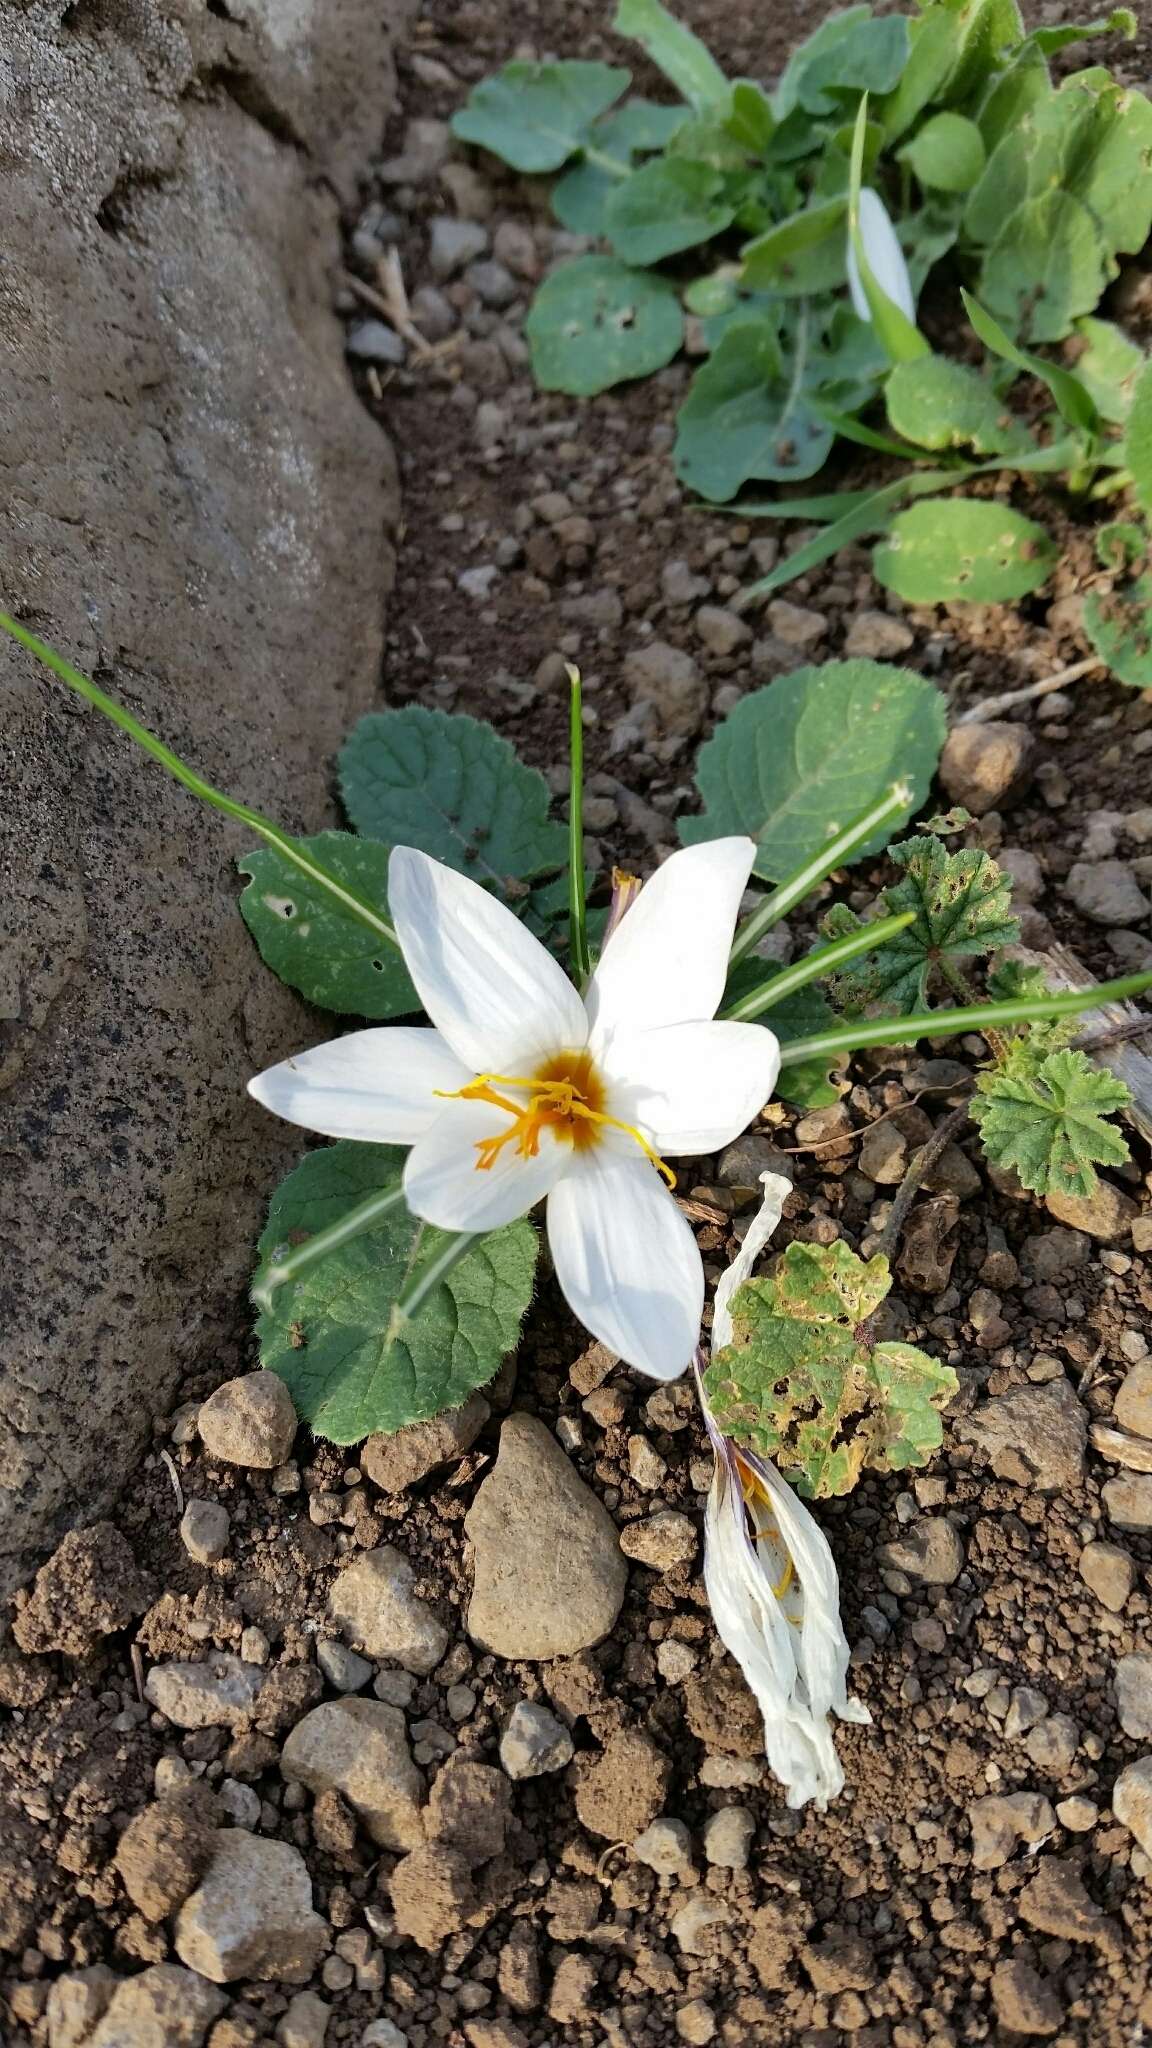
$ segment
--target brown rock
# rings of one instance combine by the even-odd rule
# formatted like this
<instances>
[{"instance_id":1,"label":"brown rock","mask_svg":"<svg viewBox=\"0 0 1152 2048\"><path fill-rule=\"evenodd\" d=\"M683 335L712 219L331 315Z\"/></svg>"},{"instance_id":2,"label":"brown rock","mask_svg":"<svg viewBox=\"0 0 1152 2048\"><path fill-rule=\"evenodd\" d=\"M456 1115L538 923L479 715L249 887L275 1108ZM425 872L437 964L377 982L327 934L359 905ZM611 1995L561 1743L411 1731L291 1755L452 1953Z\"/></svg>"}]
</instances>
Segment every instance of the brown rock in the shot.
<instances>
[{"instance_id":1,"label":"brown rock","mask_svg":"<svg viewBox=\"0 0 1152 2048\"><path fill-rule=\"evenodd\" d=\"M1146 1855L1152 1856L1152 1756L1144 1756L1125 1766L1114 1783L1111 1805L1116 1819L1128 1829Z\"/></svg>"},{"instance_id":2,"label":"brown rock","mask_svg":"<svg viewBox=\"0 0 1152 2048\"><path fill-rule=\"evenodd\" d=\"M1006 722L990 721L954 728L948 735L939 766L939 780L950 799L980 817L993 808L1001 808L1025 786L1033 752L1032 735L1026 726Z\"/></svg>"},{"instance_id":3,"label":"brown rock","mask_svg":"<svg viewBox=\"0 0 1152 2048\"><path fill-rule=\"evenodd\" d=\"M1133 1474L1112 1479L1106 1482L1102 1490L1103 1505L1109 1520L1118 1528L1135 1532L1152 1528L1152 1476Z\"/></svg>"},{"instance_id":4,"label":"brown rock","mask_svg":"<svg viewBox=\"0 0 1152 2048\"><path fill-rule=\"evenodd\" d=\"M215 1848L215 1802L199 1784L187 1792L157 1802L136 1815L121 1835L115 1858L116 1867L130 1900L149 1922L162 1922L183 1903L202 1877Z\"/></svg>"},{"instance_id":5,"label":"brown rock","mask_svg":"<svg viewBox=\"0 0 1152 2048\"><path fill-rule=\"evenodd\" d=\"M624 663L624 680L634 700L651 703L655 707L664 736L681 735L691 737L698 729L707 709L708 686L695 661L687 652L666 642L655 640L627 654Z\"/></svg>"},{"instance_id":6,"label":"brown rock","mask_svg":"<svg viewBox=\"0 0 1152 2048\"><path fill-rule=\"evenodd\" d=\"M1152 1359L1146 1358L1133 1366L1127 1374L1116 1395L1113 1411L1117 1424L1122 1428L1144 1438L1152 1438Z\"/></svg>"},{"instance_id":7,"label":"brown rock","mask_svg":"<svg viewBox=\"0 0 1152 2048\"><path fill-rule=\"evenodd\" d=\"M1073 1861L1046 1856L1041 1861L1034 1877L1019 1897L1020 1917L1041 1932L1067 1941L1092 1943L1106 1953L1119 1956L1123 1948L1118 1927L1090 1897Z\"/></svg>"},{"instance_id":8,"label":"brown rock","mask_svg":"<svg viewBox=\"0 0 1152 2048\"><path fill-rule=\"evenodd\" d=\"M492 1413L488 1402L480 1392L474 1392L462 1406L389 1435L375 1435L366 1440L358 1460L370 1479L386 1493L400 1494L447 1464L463 1457Z\"/></svg>"},{"instance_id":9,"label":"brown rock","mask_svg":"<svg viewBox=\"0 0 1152 2048\"><path fill-rule=\"evenodd\" d=\"M859 1936L845 1933L835 1933L818 1944L812 1944L805 1949L802 1960L814 1989L822 1994L831 1995L847 1990L869 1988L876 1983L877 1973L871 1950Z\"/></svg>"},{"instance_id":10,"label":"brown rock","mask_svg":"<svg viewBox=\"0 0 1152 2048\"><path fill-rule=\"evenodd\" d=\"M952 1584L963 1570L965 1559L962 1541L954 1525L943 1516L922 1518L910 1524L898 1538L882 1547L878 1554L880 1562L888 1568L904 1572L925 1584L946 1586Z\"/></svg>"},{"instance_id":11,"label":"brown rock","mask_svg":"<svg viewBox=\"0 0 1152 2048\"><path fill-rule=\"evenodd\" d=\"M415 1592L415 1574L409 1562L395 1546L385 1545L360 1555L340 1573L329 1594L328 1612L352 1648L364 1651L368 1657L394 1660L414 1674L425 1676L439 1663L448 1645L448 1634L427 1603Z\"/></svg>"},{"instance_id":12,"label":"brown rock","mask_svg":"<svg viewBox=\"0 0 1152 2048\"><path fill-rule=\"evenodd\" d=\"M897 1267L900 1278L917 1291L935 1295L947 1288L958 1248L959 1201L953 1196L943 1195L915 1206L905 1227Z\"/></svg>"},{"instance_id":13,"label":"brown rock","mask_svg":"<svg viewBox=\"0 0 1152 2048\"><path fill-rule=\"evenodd\" d=\"M667 1758L648 1735L638 1729L623 1728L610 1736L600 1757L590 1764L578 1760L573 1769L576 1775L575 1804L579 1821L590 1832L611 1841L636 1839L661 1812L671 1779L671 1768Z\"/></svg>"},{"instance_id":14,"label":"brown rock","mask_svg":"<svg viewBox=\"0 0 1152 2048\"><path fill-rule=\"evenodd\" d=\"M764 1750L764 1726L759 1707L738 1666L732 1658L726 1654L708 1668L690 1675L683 1688L686 1718L692 1732L708 1750L743 1758L762 1758Z\"/></svg>"},{"instance_id":15,"label":"brown rock","mask_svg":"<svg viewBox=\"0 0 1152 2048\"><path fill-rule=\"evenodd\" d=\"M513 1922L507 1941L500 1951L497 1982L501 1994L514 2011L523 2014L539 2011L542 2000L542 1979L537 1943L530 1927L523 1921Z\"/></svg>"},{"instance_id":16,"label":"brown rock","mask_svg":"<svg viewBox=\"0 0 1152 2048\"><path fill-rule=\"evenodd\" d=\"M194 1971L163 1962L144 1970L141 1974L120 1982L94 2032L84 2041L83 2048L201 2048L208 2028L227 2002L221 1992Z\"/></svg>"},{"instance_id":17,"label":"brown rock","mask_svg":"<svg viewBox=\"0 0 1152 2048\"><path fill-rule=\"evenodd\" d=\"M317 1668L311 1663L279 1663L268 1672L260 1689L253 1712L255 1724L266 1736L279 1736L291 1729L320 1700L323 1690L323 1681Z\"/></svg>"},{"instance_id":18,"label":"brown rock","mask_svg":"<svg viewBox=\"0 0 1152 2048\"><path fill-rule=\"evenodd\" d=\"M212 1859L199 1887L185 1900L177 1919L174 1945L182 1962L214 1983L228 1983L247 1977L295 1984L309 1981L329 1940L328 1925L312 1908L312 1882L302 1858L293 1846L233 1829L217 1832Z\"/></svg>"},{"instance_id":19,"label":"brown rock","mask_svg":"<svg viewBox=\"0 0 1152 2048\"><path fill-rule=\"evenodd\" d=\"M1010 1860L1021 1842L1032 1849L1056 1830L1056 1816L1048 1799L1036 1792L1023 1791L1006 1795L990 1795L973 1801L968 1810L972 1834L972 1859L974 1868L983 1871L998 1869Z\"/></svg>"},{"instance_id":20,"label":"brown rock","mask_svg":"<svg viewBox=\"0 0 1152 2048\"><path fill-rule=\"evenodd\" d=\"M600 1642L613 1627L623 1600L628 1572L611 1518L582 1480L546 1425L534 1417L513 1413L502 1426L497 1464L480 1487L464 1522L474 1553L474 1587L466 1625L474 1641L501 1657L530 1660L568 1656Z\"/></svg>"},{"instance_id":21,"label":"brown rock","mask_svg":"<svg viewBox=\"0 0 1152 2048\"><path fill-rule=\"evenodd\" d=\"M49 1993L46 2011L49 2048L83 2048L96 2024L107 2008L118 1981L111 1970L102 1964L57 1977Z\"/></svg>"},{"instance_id":22,"label":"brown rock","mask_svg":"<svg viewBox=\"0 0 1152 2048\"><path fill-rule=\"evenodd\" d=\"M424 1821L428 1839L460 1852L472 1868L503 1852L507 1830L512 1817L510 1783L500 1770L471 1760L458 1753L447 1761L434 1782Z\"/></svg>"},{"instance_id":23,"label":"brown rock","mask_svg":"<svg viewBox=\"0 0 1152 2048\"><path fill-rule=\"evenodd\" d=\"M772 1899L751 1916L748 1941L748 1959L763 1987L768 1991L783 1990L792 1975L792 1967L813 1917L810 1908L800 1898Z\"/></svg>"},{"instance_id":24,"label":"brown rock","mask_svg":"<svg viewBox=\"0 0 1152 2048\"><path fill-rule=\"evenodd\" d=\"M226 1381L202 1404L197 1419L198 1432L209 1454L223 1461L241 1467L272 1470L284 1463L292 1450L297 1420L291 1396L284 1382L273 1372L263 1370Z\"/></svg>"},{"instance_id":25,"label":"brown rock","mask_svg":"<svg viewBox=\"0 0 1152 2048\"><path fill-rule=\"evenodd\" d=\"M318 1705L298 1722L285 1742L280 1766L285 1779L301 1783L317 1794L335 1790L347 1801L374 1842L388 1849L410 1849L422 1841L424 1832L421 1809L425 1784L410 1754L405 1716L399 1709L377 1700L344 1697Z\"/></svg>"},{"instance_id":26,"label":"brown rock","mask_svg":"<svg viewBox=\"0 0 1152 2048\"><path fill-rule=\"evenodd\" d=\"M1079 1568L1082 1578L1110 1612L1119 1613L1124 1607L1135 1583L1135 1568L1132 1558L1120 1546L1102 1541L1093 1541L1086 1545L1080 1555Z\"/></svg>"},{"instance_id":27,"label":"brown rock","mask_svg":"<svg viewBox=\"0 0 1152 2048\"><path fill-rule=\"evenodd\" d=\"M6 606L108 687L222 786L309 831L326 823L332 755L354 717L376 699L395 490L388 448L348 380L330 294L342 199L350 203L389 106L392 0L291 8L154 7L93 2L81 27L65 10L6 5L0 40L9 81L3 120L4 299L0 315L6 455L21 477L0 503ZM263 966L237 915L231 857L245 843L7 642L0 656L0 721L9 748L0 863L6 877L5 1048L0 1060L1 1151L21 1160L0 1198L6 1302L0 1397L0 1595L28 1573L77 1516L109 1513L181 1376L244 1334L240 1305L269 1188L301 1151L298 1133L244 1101L250 1072L317 1036L299 1000Z\"/></svg>"},{"instance_id":28,"label":"brown rock","mask_svg":"<svg viewBox=\"0 0 1152 2048\"><path fill-rule=\"evenodd\" d=\"M411 1850L394 1868L388 1883L398 1931L421 1947L432 1952L441 1947L445 1940L463 1927L478 1904L467 1860L460 1852L432 1842Z\"/></svg>"},{"instance_id":29,"label":"brown rock","mask_svg":"<svg viewBox=\"0 0 1152 2048\"><path fill-rule=\"evenodd\" d=\"M41 1703L53 1689L54 1677L52 1667L46 1661L24 1655L13 1647L0 1648L0 1707L25 1710Z\"/></svg>"},{"instance_id":30,"label":"brown rock","mask_svg":"<svg viewBox=\"0 0 1152 2048\"><path fill-rule=\"evenodd\" d=\"M56 1651L79 1659L89 1654L102 1638L122 1628L146 1610L151 1594L125 1537L109 1522L99 1522L66 1535L51 1558L37 1574L30 1600L16 1615L11 1632L21 1648L30 1653Z\"/></svg>"},{"instance_id":31,"label":"brown rock","mask_svg":"<svg viewBox=\"0 0 1152 2048\"><path fill-rule=\"evenodd\" d=\"M1092 1196L1078 1197L1054 1192L1045 1197L1045 1206L1057 1220L1102 1242L1110 1244L1125 1242L1139 1213L1137 1203L1101 1177Z\"/></svg>"},{"instance_id":32,"label":"brown rock","mask_svg":"<svg viewBox=\"0 0 1152 2048\"><path fill-rule=\"evenodd\" d=\"M986 1454L996 1475L1042 1492L1062 1491L1077 1486L1082 1478L1087 1435L1087 1416L1071 1385L1063 1376L1044 1385L1015 1387L977 1408L969 1417L957 1417L956 1433Z\"/></svg>"},{"instance_id":33,"label":"brown rock","mask_svg":"<svg viewBox=\"0 0 1152 2048\"><path fill-rule=\"evenodd\" d=\"M1012 2033L1023 2035L1048 2036L1058 2031L1063 2018L1063 2006L1052 1985L1044 1980L1034 1968L1021 1958L1013 1958L997 1964L993 1971L991 1983L992 1998L999 2023Z\"/></svg>"}]
</instances>

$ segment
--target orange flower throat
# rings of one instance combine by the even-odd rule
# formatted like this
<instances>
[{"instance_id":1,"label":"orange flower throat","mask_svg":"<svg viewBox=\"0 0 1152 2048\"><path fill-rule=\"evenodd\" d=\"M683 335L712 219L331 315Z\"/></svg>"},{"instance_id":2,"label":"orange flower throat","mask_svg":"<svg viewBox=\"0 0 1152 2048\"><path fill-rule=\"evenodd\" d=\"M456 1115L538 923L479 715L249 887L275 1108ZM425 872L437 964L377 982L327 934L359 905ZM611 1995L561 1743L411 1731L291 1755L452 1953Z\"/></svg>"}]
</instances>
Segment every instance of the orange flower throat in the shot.
<instances>
[{"instance_id":1,"label":"orange flower throat","mask_svg":"<svg viewBox=\"0 0 1152 2048\"><path fill-rule=\"evenodd\" d=\"M637 1127L623 1122L606 1112L607 1091L588 1050L562 1051L543 1062L531 1076L483 1074L458 1091L435 1091L455 1099L484 1101L512 1118L507 1128L476 1143L476 1170L491 1170L505 1147L511 1144L520 1158L534 1158L539 1151L541 1129L547 1128L578 1151L597 1145L605 1128L617 1129L631 1136L672 1187L676 1178ZM528 1102L519 1102L498 1091L508 1088L528 1091Z\"/></svg>"}]
</instances>

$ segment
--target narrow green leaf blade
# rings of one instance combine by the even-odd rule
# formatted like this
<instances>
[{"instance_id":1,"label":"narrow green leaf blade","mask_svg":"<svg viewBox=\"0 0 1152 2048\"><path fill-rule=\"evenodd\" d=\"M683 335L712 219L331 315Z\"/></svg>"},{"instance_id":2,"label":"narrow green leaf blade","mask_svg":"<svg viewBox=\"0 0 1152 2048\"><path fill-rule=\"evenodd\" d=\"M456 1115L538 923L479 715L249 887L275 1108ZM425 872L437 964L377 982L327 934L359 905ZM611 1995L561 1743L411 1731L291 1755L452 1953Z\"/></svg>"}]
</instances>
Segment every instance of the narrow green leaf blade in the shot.
<instances>
[{"instance_id":1,"label":"narrow green leaf blade","mask_svg":"<svg viewBox=\"0 0 1152 2048\"><path fill-rule=\"evenodd\" d=\"M639 42L653 63L659 68L685 100L700 111L723 103L729 95L728 81L703 43L685 25L677 21L657 0L620 0L612 26L616 33Z\"/></svg>"},{"instance_id":2,"label":"narrow green leaf blade","mask_svg":"<svg viewBox=\"0 0 1152 2048\"><path fill-rule=\"evenodd\" d=\"M359 832L392 845L411 845L505 894L509 880L522 881L559 869L565 862L567 845L564 827L548 818L550 795L543 776L520 761L513 748L488 725L462 714L452 715L418 706L367 715L356 724L337 757L344 808Z\"/></svg>"},{"instance_id":3,"label":"narrow green leaf blade","mask_svg":"<svg viewBox=\"0 0 1152 2048\"><path fill-rule=\"evenodd\" d=\"M285 982L318 1007L344 1015L380 1021L412 1015L422 1007L399 951L382 943L378 935L273 848L262 848L241 856L236 865L250 879L239 900L239 908L266 964ZM347 833L327 831L300 843L343 886L369 900L382 915L388 915L387 882L389 847Z\"/></svg>"},{"instance_id":4,"label":"narrow green leaf blade","mask_svg":"<svg viewBox=\"0 0 1152 2048\"><path fill-rule=\"evenodd\" d=\"M961 296L971 324L985 347L1020 370L1038 378L1047 386L1062 416L1069 425L1084 432L1093 432L1097 423L1096 405L1091 395L1076 375L1061 366L1020 347L975 297L962 289Z\"/></svg>"},{"instance_id":5,"label":"narrow green leaf blade","mask_svg":"<svg viewBox=\"0 0 1152 2048\"><path fill-rule=\"evenodd\" d=\"M414 1320L392 1328L397 1299L442 1252L449 1238L400 1210L316 1264L305 1276L278 1289L256 1327L263 1363L285 1379L302 1418L317 1434L339 1444L352 1444L377 1431L391 1432L459 1405L468 1394L491 1379L516 1341L532 1292L537 1246L535 1231L522 1221L479 1238L433 1291ZM344 1142L310 1153L276 1190L259 1246L260 1262L330 1226L372 1193L398 1182L405 1155L396 1148Z\"/></svg>"}]
</instances>

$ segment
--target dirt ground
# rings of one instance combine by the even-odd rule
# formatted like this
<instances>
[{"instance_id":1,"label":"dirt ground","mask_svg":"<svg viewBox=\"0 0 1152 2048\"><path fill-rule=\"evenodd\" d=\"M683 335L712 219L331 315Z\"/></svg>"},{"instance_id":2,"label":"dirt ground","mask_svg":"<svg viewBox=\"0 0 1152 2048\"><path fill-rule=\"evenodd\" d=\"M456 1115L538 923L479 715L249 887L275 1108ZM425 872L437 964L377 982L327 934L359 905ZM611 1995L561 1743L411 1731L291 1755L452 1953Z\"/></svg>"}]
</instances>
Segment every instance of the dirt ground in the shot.
<instances>
[{"instance_id":1,"label":"dirt ground","mask_svg":"<svg viewBox=\"0 0 1152 2048\"><path fill-rule=\"evenodd\" d=\"M129 1897L114 1860L118 1839L179 1759L245 1825L302 1851L332 1946L311 1987L328 2006L327 2047L660 2048L675 2041L920 2048L1030 2036L1126 2048L1152 2026L1152 1865L1111 1810L1113 1783L1152 1736L1152 1659L1139 1670L1145 1704L1118 1717L1117 1664L1148 1651L1152 1513L1124 1524L1105 1488L1134 1481L1094 1440L1122 1381L1150 1355L1152 1171L1141 1139L1098 1203L1064 1220L988 1175L969 1127L914 1215L891 1304L893 1325L958 1369L941 1457L913 1481L874 1478L820 1512L840 1566L853 1681L873 1724L837 1730L848 1783L828 1812L790 1812L762 1760L749 1700L712 1633L697 1557L660 1571L633 1564L621 1620L599 1649L551 1664L510 1663L477 1651L462 1629L472 1572L463 1523L509 1404L547 1420L620 1527L665 1508L699 1519L710 1466L694 1412L618 1367L604 1376L546 1277L492 1418L462 1461L402 1495L383 1491L351 1453L297 1439L292 1464L261 1473L210 1457L192 1421L220 1374L195 1380L116 1518L143 1581L114 1546L99 1577L112 1626L83 1628L92 1585L64 1580L80 1652L0 1650L0 1769L13 1821L0 1846L0 2005L8 2048L46 2048L52 1981L100 1963L122 1976L174 1958L170 1927ZM589 824L604 857L646 867L673 844L698 742L743 692L885 623L956 710L1082 659L1079 607L1094 557L1074 506L1059 508L1065 552L1054 584L1018 610L903 611L871 582L867 552L854 550L794 585L730 647L694 623L764 568L784 531L688 505L670 471L670 419L690 366L585 403L535 392L519 328L534 280L560 246L541 193L468 152L420 151L407 122L446 119L473 81L513 53L614 56L602 0L527 0L515 11L432 0L401 62L403 99L334 287L352 330L372 313L379 251L395 238L416 319L440 352L401 367L354 365L362 396L387 424L401 457L406 520L390 613L383 697L470 711L495 723L564 795L565 659L581 663L588 707ZM507 1836L444 1937L425 1949L399 1931L388 1882L398 1854L367 1841L340 1800L286 1789L278 1748L320 1689L313 1661L334 1573L356 1552L395 1541L450 1638L431 1673L392 1686L430 1773L456 1752L491 1765L514 1703L543 1700L570 1726L578 1755L567 1771L513 1783ZM1100 976L1152 961L1148 906L1114 923L1084 916L1065 888L1074 862L1117 860L1140 893L1152 885L1152 698L1090 676L1017 714L1033 744L1026 784L975 830L1020 875L1029 943L1064 942ZM908 1153L947 1112L979 1047L965 1040L930 1069L923 1053L861 1057L841 1105L806 1118L774 1107L763 1127L796 1182L779 1239L874 1241ZM277 1699L254 1723L180 1730L141 1699L140 1680L154 1662L251 1650L260 1630ZM657 1810L690 1830L689 1860L658 1875L576 1811L582 1766L607 1758L609 1807L636 1791L625 1731L659 1751ZM730 71L771 76L811 10L695 0L682 8ZM647 637L689 651L705 684L693 730L673 733L627 689L623 661ZM215 2048L274 2042L298 1985L240 1979L202 2038ZM749 1204L705 1159L680 1174L713 1277ZM185 1498L222 1502L232 1521L223 1558L198 1565L180 1542L176 1481ZM434 275L428 228L438 214L475 223L482 273ZM734 1804L752 1817L743 1866L709 1862L700 1847L709 1817ZM884 874L854 870L841 894L864 906ZM1088 1544L1114 1546L1106 1605ZM1129 47L1108 56L1134 80L1148 67Z\"/></svg>"}]
</instances>

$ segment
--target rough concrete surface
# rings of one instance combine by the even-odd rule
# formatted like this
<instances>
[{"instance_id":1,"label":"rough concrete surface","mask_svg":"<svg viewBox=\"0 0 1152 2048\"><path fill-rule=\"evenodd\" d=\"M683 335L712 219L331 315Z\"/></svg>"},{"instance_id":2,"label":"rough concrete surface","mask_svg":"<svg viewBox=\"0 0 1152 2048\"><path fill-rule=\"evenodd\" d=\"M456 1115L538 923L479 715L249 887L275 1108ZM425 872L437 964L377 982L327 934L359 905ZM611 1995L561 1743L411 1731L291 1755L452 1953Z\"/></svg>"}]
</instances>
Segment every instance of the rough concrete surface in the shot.
<instances>
[{"instance_id":1,"label":"rough concrete surface","mask_svg":"<svg viewBox=\"0 0 1152 2048\"><path fill-rule=\"evenodd\" d=\"M330 302L339 197L353 199L355 171L378 145L392 89L390 35L409 0L176 0L161 12L147 0L0 0L0 603L95 676L211 778L300 831L330 824L328 761L342 733L375 692L396 500L391 451L350 390ZM187 1366L238 1363L243 1280L265 1197L299 1149L298 1137L244 1099L249 1073L318 1034L314 1020L261 966L234 907L243 832L201 808L7 641L0 658L0 1593L17 1581L66 1527L107 1507Z\"/></svg>"}]
</instances>

